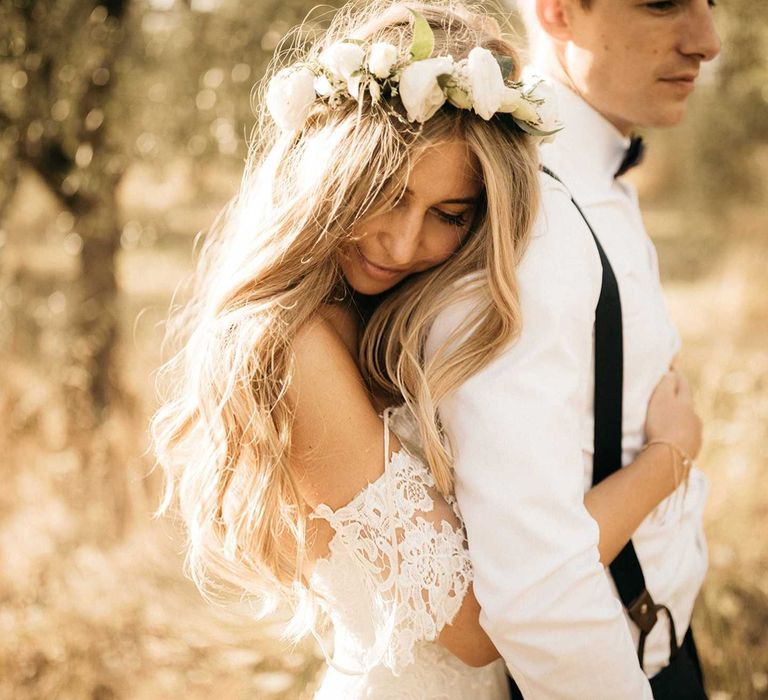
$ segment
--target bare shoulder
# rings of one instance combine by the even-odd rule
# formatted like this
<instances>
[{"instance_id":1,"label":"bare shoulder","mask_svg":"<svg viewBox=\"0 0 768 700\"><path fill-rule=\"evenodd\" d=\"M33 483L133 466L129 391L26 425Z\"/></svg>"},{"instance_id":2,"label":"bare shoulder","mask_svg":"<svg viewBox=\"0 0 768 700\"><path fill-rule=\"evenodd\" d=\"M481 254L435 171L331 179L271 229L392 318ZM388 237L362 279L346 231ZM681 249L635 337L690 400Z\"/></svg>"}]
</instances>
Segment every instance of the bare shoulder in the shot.
<instances>
[{"instance_id":1,"label":"bare shoulder","mask_svg":"<svg viewBox=\"0 0 768 700\"><path fill-rule=\"evenodd\" d=\"M324 350L329 352L328 362L344 363L346 357L352 358L352 352L345 342L344 333L340 323L328 309L322 308L309 319L298 331L294 339L293 350L298 361L305 362L314 358L319 358L323 355L317 351Z\"/></svg>"},{"instance_id":2,"label":"bare shoulder","mask_svg":"<svg viewBox=\"0 0 768 700\"><path fill-rule=\"evenodd\" d=\"M292 349L295 360L295 375L288 390L293 401L300 407L310 401L333 404L337 399L344 398L353 402L362 401L368 397L368 391L353 355L354 348L350 348L343 330L332 320L321 313L317 313L300 328L295 336Z\"/></svg>"},{"instance_id":3,"label":"bare shoulder","mask_svg":"<svg viewBox=\"0 0 768 700\"><path fill-rule=\"evenodd\" d=\"M350 307L339 304L324 304L318 310L318 315L329 322L332 327L340 337L344 344L353 356L356 356L360 326L360 318Z\"/></svg>"},{"instance_id":4,"label":"bare shoulder","mask_svg":"<svg viewBox=\"0 0 768 700\"><path fill-rule=\"evenodd\" d=\"M299 477L303 494L312 507L324 502L333 508L346 504L367 484L378 478L384 469L383 446L383 423L374 406L367 388L351 353L338 329L319 313L300 329L294 340L295 371L289 389L289 399L295 411L291 439L291 462Z\"/></svg>"}]
</instances>

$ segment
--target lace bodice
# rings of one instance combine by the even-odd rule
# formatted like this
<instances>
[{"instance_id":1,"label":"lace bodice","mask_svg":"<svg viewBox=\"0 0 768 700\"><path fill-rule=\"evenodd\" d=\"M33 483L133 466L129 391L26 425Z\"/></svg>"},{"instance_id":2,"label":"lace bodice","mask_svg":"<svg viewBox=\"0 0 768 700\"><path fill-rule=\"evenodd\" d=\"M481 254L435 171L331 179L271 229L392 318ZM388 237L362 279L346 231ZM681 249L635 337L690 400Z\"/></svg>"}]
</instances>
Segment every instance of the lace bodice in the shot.
<instances>
[{"instance_id":1,"label":"lace bodice","mask_svg":"<svg viewBox=\"0 0 768 700\"><path fill-rule=\"evenodd\" d=\"M504 698L503 670L497 663L481 669L470 668L435 642L443 627L454 619L473 577L465 535L454 499L440 496L430 472L417 453L414 427L403 409L385 411L385 472L355 496L351 502L335 511L321 504L311 517L325 519L334 531L327 556L316 563L310 582L332 620L334 631L334 656L317 698L341 697L456 698L463 697ZM389 457L388 442L390 418L404 446Z\"/></svg>"}]
</instances>

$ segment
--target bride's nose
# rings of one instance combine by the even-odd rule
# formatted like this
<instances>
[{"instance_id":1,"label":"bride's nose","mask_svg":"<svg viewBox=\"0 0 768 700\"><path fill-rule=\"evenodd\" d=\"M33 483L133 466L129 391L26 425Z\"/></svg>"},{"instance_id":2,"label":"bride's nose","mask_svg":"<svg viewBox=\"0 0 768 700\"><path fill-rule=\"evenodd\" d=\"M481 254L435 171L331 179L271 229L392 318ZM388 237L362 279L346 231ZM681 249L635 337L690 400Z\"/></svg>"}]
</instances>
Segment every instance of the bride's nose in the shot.
<instances>
[{"instance_id":1,"label":"bride's nose","mask_svg":"<svg viewBox=\"0 0 768 700\"><path fill-rule=\"evenodd\" d=\"M413 207L402 207L394 210L386 217L387 221L380 232L381 243L389 258L389 264L398 267L403 267L413 262L418 252L424 216L423 212Z\"/></svg>"}]
</instances>

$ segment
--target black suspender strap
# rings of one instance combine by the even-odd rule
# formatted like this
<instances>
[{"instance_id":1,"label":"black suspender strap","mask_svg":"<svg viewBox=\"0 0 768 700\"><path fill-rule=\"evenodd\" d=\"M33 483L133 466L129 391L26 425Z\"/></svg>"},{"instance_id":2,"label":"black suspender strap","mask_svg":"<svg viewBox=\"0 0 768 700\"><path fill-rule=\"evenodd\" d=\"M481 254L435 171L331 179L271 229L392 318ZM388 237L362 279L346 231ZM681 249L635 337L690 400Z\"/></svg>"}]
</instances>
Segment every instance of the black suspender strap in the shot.
<instances>
[{"instance_id":1,"label":"black suspender strap","mask_svg":"<svg viewBox=\"0 0 768 700\"><path fill-rule=\"evenodd\" d=\"M596 244L602 267L602 286L595 314L594 438L593 486L621 468L622 445L623 337L620 293L611 265L597 237L583 211L571 195L571 200L587 226ZM666 611L670 624L670 659L678 652L677 639L671 613L666 606L655 604L647 590L642 569L631 539L610 564L610 571L623 604L630 617L640 630L638 657L642 668L646 637L656 623L659 610ZM541 166L541 170L562 184L561 180L548 168Z\"/></svg>"}]
</instances>

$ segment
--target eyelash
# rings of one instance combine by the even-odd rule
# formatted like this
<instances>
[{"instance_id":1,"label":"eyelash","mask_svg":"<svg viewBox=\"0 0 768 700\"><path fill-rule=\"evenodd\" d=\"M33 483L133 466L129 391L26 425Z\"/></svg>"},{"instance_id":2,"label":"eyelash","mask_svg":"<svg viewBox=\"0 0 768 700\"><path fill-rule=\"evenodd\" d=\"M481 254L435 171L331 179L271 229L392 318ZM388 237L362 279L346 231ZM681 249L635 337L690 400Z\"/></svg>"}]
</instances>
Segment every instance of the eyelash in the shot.
<instances>
[{"instance_id":1,"label":"eyelash","mask_svg":"<svg viewBox=\"0 0 768 700\"><path fill-rule=\"evenodd\" d=\"M467 222L464 214L457 215L453 215L447 214L443 212L437 211L437 216L444 221L450 225L457 227L464 227Z\"/></svg>"},{"instance_id":2,"label":"eyelash","mask_svg":"<svg viewBox=\"0 0 768 700\"><path fill-rule=\"evenodd\" d=\"M652 11L663 13L667 12L675 8L677 3L673 1L659 1L655 2L647 3L646 7Z\"/></svg>"},{"instance_id":3,"label":"eyelash","mask_svg":"<svg viewBox=\"0 0 768 700\"><path fill-rule=\"evenodd\" d=\"M674 9L679 3L675 0L663 0L655 2L647 3L646 7L654 11L663 13ZM717 4L716 0L708 0L708 4L710 8L714 8Z\"/></svg>"}]
</instances>

